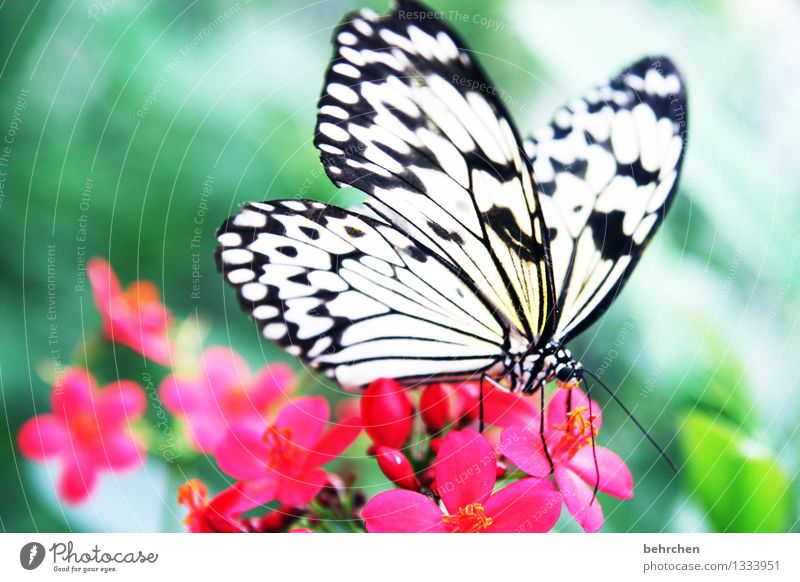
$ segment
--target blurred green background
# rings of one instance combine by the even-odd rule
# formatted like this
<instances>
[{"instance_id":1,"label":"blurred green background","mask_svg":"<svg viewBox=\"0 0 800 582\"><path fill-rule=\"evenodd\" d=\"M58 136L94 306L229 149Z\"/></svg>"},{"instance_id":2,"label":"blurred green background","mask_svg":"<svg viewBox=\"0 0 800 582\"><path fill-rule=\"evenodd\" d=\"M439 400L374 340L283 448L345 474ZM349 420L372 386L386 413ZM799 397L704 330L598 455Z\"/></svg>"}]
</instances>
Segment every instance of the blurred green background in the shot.
<instances>
[{"instance_id":1,"label":"blurred green background","mask_svg":"<svg viewBox=\"0 0 800 582\"><path fill-rule=\"evenodd\" d=\"M386 2L280 0L167 2L75 1L0 4L0 140L0 230L2 234L0 320L0 468L0 531L179 531L174 486L195 473L216 484L222 481L211 463L197 459L179 468L155 459L133 474L104 477L100 490L88 503L76 508L61 505L53 491L54 470L22 460L13 440L24 419L48 409L49 377L72 362L82 342L90 339L100 321L81 270L85 256L108 256L125 285L138 277L155 281L178 317L204 320L211 343L227 344L244 353L253 367L275 359L295 362L262 341L216 273L213 260L214 229L243 201L299 195L342 203L358 199L355 193L336 190L325 176L311 141L317 100L330 53L331 30L345 12L367 5L385 11ZM797 140L800 123L800 4L790 0L614 1L434 1L469 43L505 98L522 134L547 121L555 107L645 54L667 54L684 70L689 92L689 148L680 190L671 213L621 297L603 319L574 343L572 350L611 385L683 468L676 477L617 408L608 403L601 440L629 462L636 482L635 499L623 503L603 497L607 531L800 531L800 390L800 332L800 169ZM105 382L118 374L140 380L145 372L157 380L166 372L121 348L97 374ZM201 274L199 296L191 296L195 270ZM575 526L565 519L558 529L573 531Z\"/></svg>"}]
</instances>

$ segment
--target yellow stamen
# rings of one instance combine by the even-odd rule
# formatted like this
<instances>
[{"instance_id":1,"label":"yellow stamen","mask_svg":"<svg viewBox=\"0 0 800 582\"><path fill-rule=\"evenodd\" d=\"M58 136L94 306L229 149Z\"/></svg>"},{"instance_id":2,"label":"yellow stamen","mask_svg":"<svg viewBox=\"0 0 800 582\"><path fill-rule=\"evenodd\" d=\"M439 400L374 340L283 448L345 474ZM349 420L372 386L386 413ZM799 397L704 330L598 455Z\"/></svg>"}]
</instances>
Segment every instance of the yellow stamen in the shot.
<instances>
[{"instance_id":1,"label":"yellow stamen","mask_svg":"<svg viewBox=\"0 0 800 582\"><path fill-rule=\"evenodd\" d=\"M185 506L189 510L189 514L183 521L187 525L194 520L195 514L205 509L208 504L208 491L203 482L197 479L191 479L178 488L178 503Z\"/></svg>"},{"instance_id":2,"label":"yellow stamen","mask_svg":"<svg viewBox=\"0 0 800 582\"><path fill-rule=\"evenodd\" d=\"M571 455L575 453L583 446L592 442L593 438L597 436L599 430L593 425L597 415L593 414L589 416L585 415L588 409L587 407L577 407L570 411L564 424L555 426L555 429L563 431L564 434L556 447L562 452L566 452Z\"/></svg>"},{"instance_id":3,"label":"yellow stamen","mask_svg":"<svg viewBox=\"0 0 800 582\"><path fill-rule=\"evenodd\" d=\"M456 514L443 514L442 521L447 524L453 526L452 533L478 533L492 525L494 519L485 515L485 509L481 503L472 503L464 507L460 508Z\"/></svg>"},{"instance_id":4,"label":"yellow stamen","mask_svg":"<svg viewBox=\"0 0 800 582\"><path fill-rule=\"evenodd\" d=\"M281 465L299 463L302 459L302 455L296 444L292 440L292 431L287 428L279 429L274 425L270 425L266 430L263 437L264 441L269 447L269 455L268 466L275 468Z\"/></svg>"}]
</instances>

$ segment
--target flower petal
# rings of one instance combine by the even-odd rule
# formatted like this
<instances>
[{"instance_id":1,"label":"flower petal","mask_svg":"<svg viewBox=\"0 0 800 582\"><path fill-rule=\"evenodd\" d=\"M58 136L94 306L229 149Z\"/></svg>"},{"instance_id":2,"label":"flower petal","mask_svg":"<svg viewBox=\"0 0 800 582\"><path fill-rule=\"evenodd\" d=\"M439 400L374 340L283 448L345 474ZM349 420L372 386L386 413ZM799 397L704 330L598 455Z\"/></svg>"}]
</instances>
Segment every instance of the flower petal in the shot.
<instances>
[{"instance_id":1,"label":"flower petal","mask_svg":"<svg viewBox=\"0 0 800 582\"><path fill-rule=\"evenodd\" d=\"M484 505L487 516L491 517L494 523L485 531L494 532L541 533L549 531L555 524L559 517L561 509L561 497L550 481L531 478L525 478L513 483L493 494Z\"/></svg>"},{"instance_id":2,"label":"flower petal","mask_svg":"<svg viewBox=\"0 0 800 582\"><path fill-rule=\"evenodd\" d=\"M484 421L489 425L502 427L515 426L522 428L532 425L538 426L540 414L538 410L530 400L518 395L502 390L493 388L484 392Z\"/></svg>"},{"instance_id":3,"label":"flower petal","mask_svg":"<svg viewBox=\"0 0 800 582\"><path fill-rule=\"evenodd\" d=\"M99 258L95 258L89 261L87 268L87 272L98 309L105 319L110 311L110 305L112 298L121 293L121 286L109 263L103 259Z\"/></svg>"},{"instance_id":4,"label":"flower petal","mask_svg":"<svg viewBox=\"0 0 800 582\"><path fill-rule=\"evenodd\" d=\"M604 521L603 512L599 500L593 497L593 490L585 481L569 468L564 466L557 466L555 472L556 482L569 512L586 532L594 532L600 529Z\"/></svg>"},{"instance_id":5,"label":"flower petal","mask_svg":"<svg viewBox=\"0 0 800 582\"><path fill-rule=\"evenodd\" d=\"M349 447L358 436L361 431L362 427L361 419L356 416L341 421L332 426L320 439L314 446L312 451L309 455L306 462L309 467L321 466L339 456L343 451Z\"/></svg>"},{"instance_id":6,"label":"flower petal","mask_svg":"<svg viewBox=\"0 0 800 582\"><path fill-rule=\"evenodd\" d=\"M600 477L599 484L599 490L620 499L629 499L633 497L633 477L625 462L614 452L604 447L596 446L595 450ZM584 445L567 464L586 482L593 488L597 477L592 447Z\"/></svg>"},{"instance_id":7,"label":"flower petal","mask_svg":"<svg viewBox=\"0 0 800 582\"><path fill-rule=\"evenodd\" d=\"M98 443L98 448L103 447L99 452L102 456L102 463L108 465L110 469L121 470L137 466L144 462L145 454L138 440L129 434L123 431L110 431L102 436L102 443Z\"/></svg>"},{"instance_id":8,"label":"flower petal","mask_svg":"<svg viewBox=\"0 0 800 582\"><path fill-rule=\"evenodd\" d=\"M164 331L160 330L155 332L148 330L141 330L139 337L130 341L119 339L119 342L137 351L150 360L167 367L171 366L172 356L172 346Z\"/></svg>"},{"instance_id":9,"label":"flower petal","mask_svg":"<svg viewBox=\"0 0 800 582\"><path fill-rule=\"evenodd\" d=\"M220 398L229 390L248 385L251 381L250 372L246 362L238 353L231 349L217 346L206 349L203 353L201 367L201 381L210 388L210 392Z\"/></svg>"},{"instance_id":10,"label":"flower petal","mask_svg":"<svg viewBox=\"0 0 800 582\"><path fill-rule=\"evenodd\" d=\"M255 480L264 477L267 473L267 466L266 462L269 452L269 448L262 438L264 434L253 430L242 428L235 431L229 432L220 442L217 446L215 452L217 463L222 471L237 479L244 480Z\"/></svg>"},{"instance_id":11,"label":"flower petal","mask_svg":"<svg viewBox=\"0 0 800 582\"><path fill-rule=\"evenodd\" d=\"M170 375L163 380L159 388L159 396L167 410L172 413L179 416L189 415L201 410L207 406L207 398L204 398L204 386L199 385L197 381L179 378L177 375Z\"/></svg>"},{"instance_id":12,"label":"flower petal","mask_svg":"<svg viewBox=\"0 0 800 582\"><path fill-rule=\"evenodd\" d=\"M69 435L62 419L54 415L46 414L36 416L27 420L22 426L18 434L18 445L23 455L35 461L41 461L53 456L57 455L63 451L68 442Z\"/></svg>"},{"instance_id":13,"label":"flower petal","mask_svg":"<svg viewBox=\"0 0 800 582\"><path fill-rule=\"evenodd\" d=\"M92 493L97 481L97 473L95 467L88 463L80 463L73 459L68 459L65 463L60 475L58 488L60 497L69 503L74 504L85 500Z\"/></svg>"},{"instance_id":14,"label":"flower petal","mask_svg":"<svg viewBox=\"0 0 800 582\"><path fill-rule=\"evenodd\" d=\"M249 394L255 408L261 410L275 403L285 403L296 389L295 375L292 369L287 364L275 363L261 369L252 382Z\"/></svg>"},{"instance_id":15,"label":"flower petal","mask_svg":"<svg viewBox=\"0 0 800 582\"><path fill-rule=\"evenodd\" d=\"M539 433L521 429L515 426L503 430L501 437L501 446L503 454L523 471L535 477L544 477L550 474L551 468Z\"/></svg>"},{"instance_id":16,"label":"flower petal","mask_svg":"<svg viewBox=\"0 0 800 582\"><path fill-rule=\"evenodd\" d=\"M316 468L305 471L297 476L287 477L280 478L276 498L282 504L291 506L304 504L310 502L319 492L324 486L327 481L327 474L321 469Z\"/></svg>"},{"instance_id":17,"label":"flower petal","mask_svg":"<svg viewBox=\"0 0 800 582\"><path fill-rule=\"evenodd\" d=\"M442 519L442 512L432 500L422 494L405 490L390 490L378 494L367 503L362 512L362 517L366 523L366 530L371 533L440 533L450 531Z\"/></svg>"},{"instance_id":18,"label":"flower petal","mask_svg":"<svg viewBox=\"0 0 800 582\"><path fill-rule=\"evenodd\" d=\"M460 431L450 431L443 440L438 451L435 469L438 492L449 512L454 513L471 503L482 503L491 493L496 480L496 456L491 446L479 433L471 429Z\"/></svg>"},{"instance_id":19,"label":"flower petal","mask_svg":"<svg viewBox=\"0 0 800 582\"><path fill-rule=\"evenodd\" d=\"M199 452L207 454L216 454L217 447L227 434L243 429L263 434L264 424L258 426L241 423L237 423L235 427L229 426L221 415L217 412L208 411L194 414L185 418L188 435L193 445Z\"/></svg>"},{"instance_id":20,"label":"flower petal","mask_svg":"<svg viewBox=\"0 0 800 582\"><path fill-rule=\"evenodd\" d=\"M64 372L53 387L51 395L51 401L53 412L58 415L63 415L67 417L84 412L92 412L94 408L94 403L93 399L97 388L94 378L86 369L73 368Z\"/></svg>"},{"instance_id":21,"label":"flower petal","mask_svg":"<svg viewBox=\"0 0 800 582\"><path fill-rule=\"evenodd\" d=\"M329 406L327 401L324 397L317 396L313 397L302 397L292 401L282 407L276 419L276 426L280 429L288 429L291 433L291 440L296 444L307 451L312 450L326 426L329 418Z\"/></svg>"},{"instance_id":22,"label":"flower petal","mask_svg":"<svg viewBox=\"0 0 800 582\"><path fill-rule=\"evenodd\" d=\"M270 475L265 478L247 482L241 481L222 491L209 501L207 511L225 517L236 517L249 510L274 501L278 487L278 481Z\"/></svg>"},{"instance_id":23,"label":"flower petal","mask_svg":"<svg viewBox=\"0 0 800 582\"><path fill-rule=\"evenodd\" d=\"M130 381L119 381L110 384L103 389L97 399L97 418L105 426L120 426L138 418L145 412L147 401L144 391L137 383Z\"/></svg>"}]
</instances>

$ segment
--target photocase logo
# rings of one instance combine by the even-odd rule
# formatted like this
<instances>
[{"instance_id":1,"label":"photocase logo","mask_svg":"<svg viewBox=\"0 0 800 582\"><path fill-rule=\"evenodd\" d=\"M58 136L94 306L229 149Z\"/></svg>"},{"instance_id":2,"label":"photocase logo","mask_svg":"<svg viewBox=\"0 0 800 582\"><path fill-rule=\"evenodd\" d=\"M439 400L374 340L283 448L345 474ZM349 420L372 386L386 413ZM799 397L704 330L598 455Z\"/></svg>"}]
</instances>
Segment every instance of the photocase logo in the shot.
<instances>
[{"instance_id":1,"label":"photocase logo","mask_svg":"<svg viewBox=\"0 0 800 582\"><path fill-rule=\"evenodd\" d=\"M29 542L23 546L20 552L20 562L23 568L27 570L33 570L40 566L44 559L46 552L44 547L41 543L35 542Z\"/></svg>"}]
</instances>

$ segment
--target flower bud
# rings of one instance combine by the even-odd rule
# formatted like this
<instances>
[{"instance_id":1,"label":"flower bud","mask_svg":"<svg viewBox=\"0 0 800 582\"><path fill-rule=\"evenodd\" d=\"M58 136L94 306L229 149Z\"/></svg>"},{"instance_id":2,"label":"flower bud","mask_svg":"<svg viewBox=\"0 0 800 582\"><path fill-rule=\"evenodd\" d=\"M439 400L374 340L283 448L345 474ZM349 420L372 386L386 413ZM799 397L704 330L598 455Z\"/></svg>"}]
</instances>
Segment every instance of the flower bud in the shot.
<instances>
[{"instance_id":1,"label":"flower bud","mask_svg":"<svg viewBox=\"0 0 800 582\"><path fill-rule=\"evenodd\" d=\"M383 473L393 482L400 487L406 489L415 490L419 490L419 484L415 476L413 467L405 455L401 451L384 446L378 446L376 452L376 460Z\"/></svg>"},{"instance_id":2,"label":"flower bud","mask_svg":"<svg viewBox=\"0 0 800 582\"><path fill-rule=\"evenodd\" d=\"M479 403L480 391L480 384L477 382L460 383L456 386L453 394L455 403L453 415L455 419L460 419L465 423L473 421L478 418L480 409ZM484 385L484 389L488 388Z\"/></svg>"},{"instance_id":3,"label":"flower bud","mask_svg":"<svg viewBox=\"0 0 800 582\"><path fill-rule=\"evenodd\" d=\"M503 478L507 472L507 464L502 461L498 460L496 467L496 477L498 480Z\"/></svg>"},{"instance_id":4,"label":"flower bud","mask_svg":"<svg viewBox=\"0 0 800 582\"><path fill-rule=\"evenodd\" d=\"M366 431L376 444L396 449L401 448L411 432L414 412L414 406L403 387L395 381L390 379L379 379L372 383L365 391L361 398L361 417Z\"/></svg>"},{"instance_id":5,"label":"flower bud","mask_svg":"<svg viewBox=\"0 0 800 582\"><path fill-rule=\"evenodd\" d=\"M451 419L450 391L442 383L434 383L426 386L421 393L419 405L420 414L425 425L430 434L435 434L442 430Z\"/></svg>"}]
</instances>

